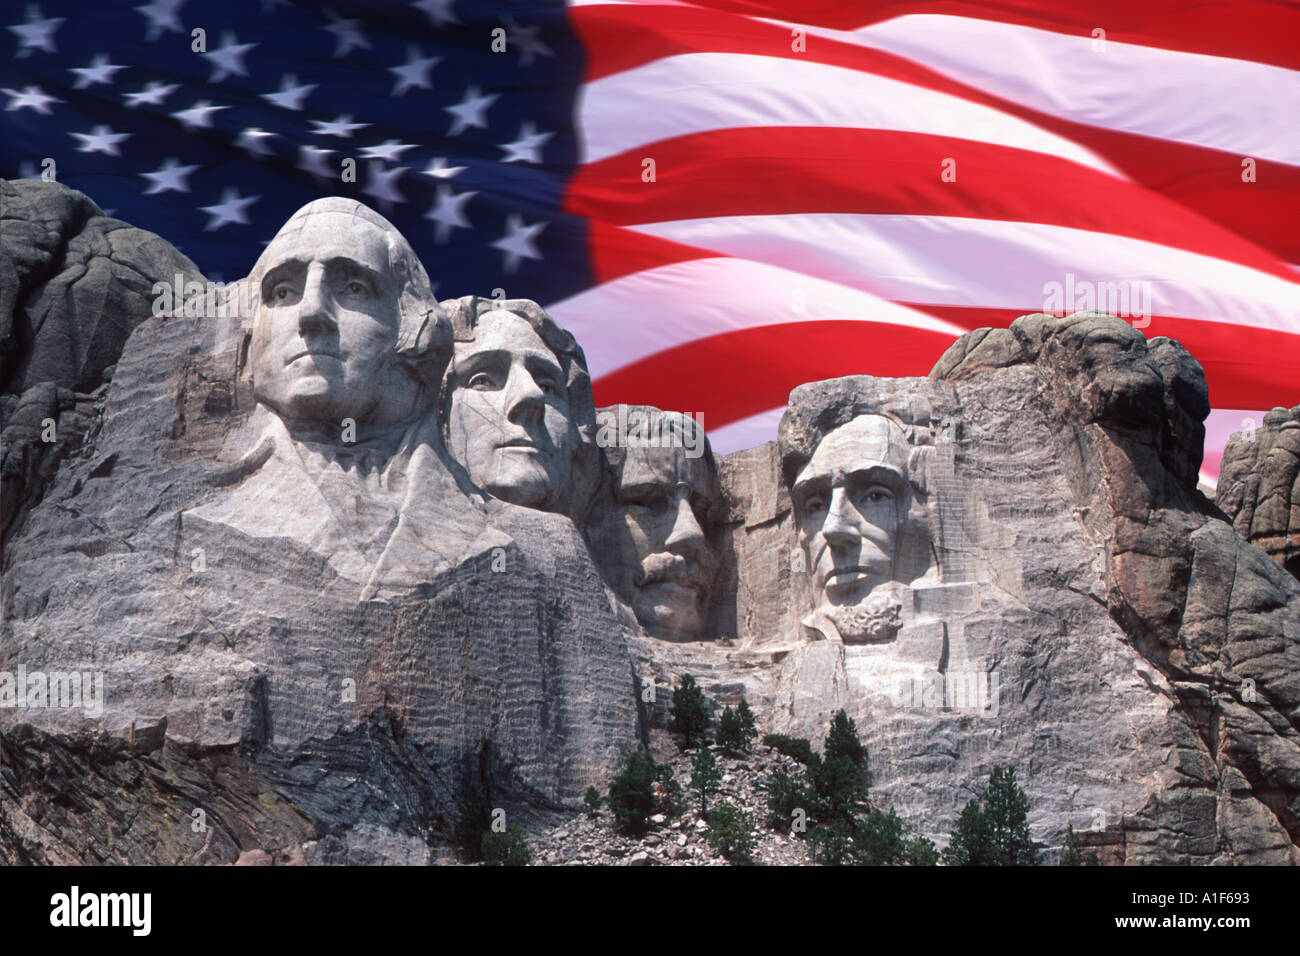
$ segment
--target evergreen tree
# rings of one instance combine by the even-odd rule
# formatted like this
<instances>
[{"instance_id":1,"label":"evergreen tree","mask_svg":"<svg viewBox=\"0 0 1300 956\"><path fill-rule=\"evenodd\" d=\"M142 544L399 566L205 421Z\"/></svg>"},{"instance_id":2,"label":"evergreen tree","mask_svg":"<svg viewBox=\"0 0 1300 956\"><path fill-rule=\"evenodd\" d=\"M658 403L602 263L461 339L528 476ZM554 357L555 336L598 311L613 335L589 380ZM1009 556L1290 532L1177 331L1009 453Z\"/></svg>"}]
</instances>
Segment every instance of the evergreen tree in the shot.
<instances>
[{"instance_id":1,"label":"evergreen tree","mask_svg":"<svg viewBox=\"0 0 1300 956\"><path fill-rule=\"evenodd\" d=\"M701 816L707 812L707 795L716 792L720 785L722 775L712 754L710 748L706 745L702 745L692 762L692 773L690 781L691 788L699 794Z\"/></svg>"},{"instance_id":2,"label":"evergreen tree","mask_svg":"<svg viewBox=\"0 0 1300 956\"><path fill-rule=\"evenodd\" d=\"M944 861L950 865L1036 865L1039 861L1039 849L1032 839L1027 821L1029 805L1027 796L1017 783L1014 768L994 767L982 801L972 799L963 810L944 855Z\"/></svg>"},{"instance_id":3,"label":"evergreen tree","mask_svg":"<svg viewBox=\"0 0 1300 956\"><path fill-rule=\"evenodd\" d=\"M824 741L823 756L827 761L835 757L846 757L855 765L860 766L866 756L866 750L858 738L855 723L842 708L833 717L830 729Z\"/></svg>"},{"instance_id":4,"label":"evergreen tree","mask_svg":"<svg viewBox=\"0 0 1300 956\"><path fill-rule=\"evenodd\" d=\"M1095 850L1089 851L1085 856L1077 836L1071 825L1067 825L1067 842L1060 866L1101 866L1099 856Z\"/></svg>"},{"instance_id":5,"label":"evergreen tree","mask_svg":"<svg viewBox=\"0 0 1300 956\"><path fill-rule=\"evenodd\" d=\"M815 796L798 780L789 776L784 770L776 769L769 775L766 785L767 794L766 801L768 811L765 823L770 827L787 832L791 830L796 810L803 809L805 816L810 815L815 802Z\"/></svg>"},{"instance_id":6,"label":"evergreen tree","mask_svg":"<svg viewBox=\"0 0 1300 956\"><path fill-rule=\"evenodd\" d=\"M481 789L475 787L466 795L453 830L453 843L462 860L477 861L482 859L481 847L483 834L490 830L491 820L488 802Z\"/></svg>"},{"instance_id":7,"label":"evergreen tree","mask_svg":"<svg viewBox=\"0 0 1300 956\"><path fill-rule=\"evenodd\" d=\"M753 741L757 738L757 730L755 717L746 700L743 696L736 710L737 718L739 722L743 744L741 749L747 753L751 750Z\"/></svg>"},{"instance_id":8,"label":"evergreen tree","mask_svg":"<svg viewBox=\"0 0 1300 956\"><path fill-rule=\"evenodd\" d=\"M611 781L609 788L608 805L619 826L632 833L643 831L647 820L654 808L654 785L656 777L656 764L649 755L639 750L625 750L621 758L619 771Z\"/></svg>"},{"instance_id":9,"label":"evergreen tree","mask_svg":"<svg viewBox=\"0 0 1300 956\"><path fill-rule=\"evenodd\" d=\"M1032 838L1027 820L1029 808L1028 796L1017 784L1014 768L994 767L984 798L984 812L987 817L996 854L1002 865L1025 866L1038 864L1039 850Z\"/></svg>"},{"instance_id":10,"label":"evergreen tree","mask_svg":"<svg viewBox=\"0 0 1300 956\"><path fill-rule=\"evenodd\" d=\"M720 715L718 730L716 736L716 743L729 755L733 756L746 749L746 742L743 735L739 715L728 705Z\"/></svg>"},{"instance_id":11,"label":"evergreen tree","mask_svg":"<svg viewBox=\"0 0 1300 956\"><path fill-rule=\"evenodd\" d=\"M489 829L481 836L480 851L485 865L504 866L525 866L531 864L531 851L519 825L515 824L505 831L499 832Z\"/></svg>"},{"instance_id":12,"label":"evergreen tree","mask_svg":"<svg viewBox=\"0 0 1300 956\"><path fill-rule=\"evenodd\" d=\"M683 789L675 776L671 766L667 764L658 764L655 771L656 793L656 804L662 812L674 817L681 815L685 810Z\"/></svg>"},{"instance_id":13,"label":"evergreen tree","mask_svg":"<svg viewBox=\"0 0 1300 956\"><path fill-rule=\"evenodd\" d=\"M708 816L708 828L706 834L706 839L710 847L730 861L737 862L745 862L749 861L757 841L753 831L753 824L750 818L734 805L728 802L724 802L716 806Z\"/></svg>"},{"instance_id":14,"label":"evergreen tree","mask_svg":"<svg viewBox=\"0 0 1300 956\"><path fill-rule=\"evenodd\" d=\"M816 756L808 740L779 734L768 734L763 737L762 742L764 746L770 747L782 754L798 761L806 766L811 765Z\"/></svg>"},{"instance_id":15,"label":"evergreen tree","mask_svg":"<svg viewBox=\"0 0 1300 956\"><path fill-rule=\"evenodd\" d=\"M692 675L684 674L679 685L673 692L669 713L668 730L683 737L683 747L688 748L703 740L707 733L710 721L707 707L703 693L698 687Z\"/></svg>"},{"instance_id":16,"label":"evergreen tree","mask_svg":"<svg viewBox=\"0 0 1300 956\"><path fill-rule=\"evenodd\" d=\"M602 799L598 790L593 786L589 786L584 795L584 805L588 819L595 819L598 814Z\"/></svg>"}]
</instances>

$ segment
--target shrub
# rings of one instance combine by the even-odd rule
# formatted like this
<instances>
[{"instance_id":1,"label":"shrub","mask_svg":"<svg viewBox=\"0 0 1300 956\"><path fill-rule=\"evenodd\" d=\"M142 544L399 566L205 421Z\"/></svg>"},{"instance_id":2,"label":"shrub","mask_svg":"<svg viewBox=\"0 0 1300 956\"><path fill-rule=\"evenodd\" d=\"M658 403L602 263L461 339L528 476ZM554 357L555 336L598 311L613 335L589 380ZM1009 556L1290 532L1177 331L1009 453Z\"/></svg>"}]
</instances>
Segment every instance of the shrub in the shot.
<instances>
[{"instance_id":1,"label":"shrub","mask_svg":"<svg viewBox=\"0 0 1300 956\"><path fill-rule=\"evenodd\" d=\"M1073 830L1072 825L1067 825L1067 842L1060 866L1101 866L1100 860L1096 850L1090 851L1085 855L1077 836Z\"/></svg>"},{"instance_id":2,"label":"shrub","mask_svg":"<svg viewBox=\"0 0 1300 956\"><path fill-rule=\"evenodd\" d=\"M778 769L770 774L766 785L768 814L766 820L767 826L786 831L791 829L796 809L803 809L806 814L811 814L815 801L814 797L800 781L789 776L785 771Z\"/></svg>"},{"instance_id":3,"label":"shrub","mask_svg":"<svg viewBox=\"0 0 1300 956\"><path fill-rule=\"evenodd\" d=\"M598 814L602 799L598 790L593 786L589 786L584 795L584 808L589 819L595 819Z\"/></svg>"},{"instance_id":4,"label":"shrub","mask_svg":"<svg viewBox=\"0 0 1300 956\"><path fill-rule=\"evenodd\" d=\"M763 737L762 741L763 745L773 748L778 752L794 759L807 766L813 762L815 755L808 740L779 734L768 734Z\"/></svg>"},{"instance_id":5,"label":"shrub","mask_svg":"<svg viewBox=\"0 0 1300 956\"><path fill-rule=\"evenodd\" d=\"M486 865L503 866L527 866L531 861L531 852L520 825L514 824L507 831L499 832L489 829L481 837L480 849L482 858Z\"/></svg>"},{"instance_id":6,"label":"shrub","mask_svg":"<svg viewBox=\"0 0 1300 956\"><path fill-rule=\"evenodd\" d=\"M713 851L720 854L730 861L749 861L757 843L751 819L738 808L729 802L722 802L708 816L708 826L706 840Z\"/></svg>"},{"instance_id":7,"label":"shrub","mask_svg":"<svg viewBox=\"0 0 1300 956\"><path fill-rule=\"evenodd\" d=\"M611 781L608 796L609 809L620 827L630 832L639 832L645 828L646 821L654 809L654 784L656 780L656 764L649 755L639 750L625 750L621 757L619 771Z\"/></svg>"},{"instance_id":8,"label":"shrub","mask_svg":"<svg viewBox=\"0 0 1300 956\"><path fill-rule=\"evenodd\" d=\"M691 788L698 793L700 800L700 813L705 815L707 808L707 795L717 791L720 785L722 775L708 746L701 746L692 763L692 773L690 781Z\"/></svg>"},{"instance_id":9,"label":"shrub","mask_svg":"<svg viewBox=\"0 0 1300 956\"><path fill-rule=\"evenodd\" d=\"M483 859L481 846L483 834L489 831L491 822L488 802L481 789L475 787L467 795L461 807L453 832L453 842L458 854L463 860L476 861Z\"/></svg>"},{"instance_id":10,"label":"shrub","mask_svg":"<svg viewBox=\"0 0 1300 956\"><path fill-rule=\"evenodd\" d=\"M685 802L683 790L679 782L674 775L672 767L666 764L658 764L655 770L655 797L657 809L670 816L677 817L685 811Z\"/></svg>"},{"instance_id":11,"label":"shrub","mask_svg":"<svg viewBox=\"0 0 1300 956\"><path fill-rule=\"evenodd\" d=\"M677 688L673 691L672 700L669 710L669 731L683 737L683 746L688 748L702 741L707 733L710 721L707 707L703 693L698 687L690 674L684 674Z\"/></svg>"}]
</instances>

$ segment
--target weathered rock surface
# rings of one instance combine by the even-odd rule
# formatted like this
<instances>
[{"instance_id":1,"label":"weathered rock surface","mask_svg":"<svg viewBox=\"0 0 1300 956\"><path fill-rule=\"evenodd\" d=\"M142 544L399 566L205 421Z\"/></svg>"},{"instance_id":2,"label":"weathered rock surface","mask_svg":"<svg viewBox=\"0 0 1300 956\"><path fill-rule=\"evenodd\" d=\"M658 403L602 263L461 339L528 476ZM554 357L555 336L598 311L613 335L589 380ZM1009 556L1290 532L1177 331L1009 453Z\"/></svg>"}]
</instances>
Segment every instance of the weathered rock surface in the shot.
<instances>
[{"instance_id":1,"label":"weathered rock surface","mask_svg":"<svg viewBox=\"0 0 1300 956\"><path fill-rule=\"evenodd\" d=\"M86 198L51 184L0 184L6 257L0 260L0 424L4 461L0 671L102 673L103 708L6 707L0 714L0 859L13 862L440 863L455 805L473 785L531 830L540 862L686 863L711 860L689 820L631 841L571 816L588 784L604 790L621 746L649 745L658 759L685 765L664 734L673 684L691 672L717 709L746 697L764 730L821 740L834 710L847 709L868 748L872 798L942 845L961 808L995 765L1013 765L1030 797L1034 837L1058 848L1070 824L1111 863L1300 863L1300 584L1279 564L1293 556L1296 414L1274 412L1258 435L1230 443L1219 509L1195 489L1209 401L1199 363L1178 345L1103 315L1033 316L958 339L926 379L843 378L796 388L777 442L715 460L722 504L700 506L677 461L647 461L677 519L648 519L650 503L620 467L622 553L570 516L506 503L478 490L417 415L383 470L276 423L249 376L248 324L239 316L151 316L151 283L198 272L161 240L104 219ZM636 582L689 559L674 542L684 527L716 549L705 627L637 630L656 610L629 606ZM885 490L857 502L879 550L852 575L858 591L828 584L817 535L852 537L825 517L846 499L807 490L830 474L845 489L858 471ZM766 753L728 767L727 797L760 817ZM801 854L770 835L760 842L760 860L789 863Z\"/></svg>"},{"instance_id":2,"label":"weathered rock surface","mask_svg":"<svg viewBox=\"0 0 1300 956\"><path fill-rule=\"evenodd\" d=\"M1300 405L1290 409L1276 407L1266 415L1261 428L1236 433L1230 437L1224 453L1216 495L1216 502L1243 537L1264 550L1285 566L1295 576L1300 579Z\"/></svg>"}]
</instances>

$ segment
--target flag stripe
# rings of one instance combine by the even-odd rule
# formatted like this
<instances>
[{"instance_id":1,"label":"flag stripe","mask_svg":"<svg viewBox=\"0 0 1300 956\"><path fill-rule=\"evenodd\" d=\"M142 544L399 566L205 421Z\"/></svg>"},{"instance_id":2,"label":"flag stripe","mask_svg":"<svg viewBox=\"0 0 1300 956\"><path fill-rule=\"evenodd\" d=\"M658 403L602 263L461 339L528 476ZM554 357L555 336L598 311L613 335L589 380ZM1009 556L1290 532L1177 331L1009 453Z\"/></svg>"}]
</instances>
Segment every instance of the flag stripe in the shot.
<instances>
[{"instance_id":1,"label":"flag stripe","mask_svg":"<svg viewBox=\"0 0 1300 956\"><path fill-rule=\"evenodd\" d=\"M924 13L1017 25L1092 39L1092 30L1102 28L1108 41L1253 61L1300 70L1300 53L1293 39L1300 34L1300 6L1268 0L1221 0L1191 4L1174 0L1156 0L1139 4L1126 0L1053 0L1050 5L1037 0L928 0ZM868 6L831 0L699 0L691 6L736 20L764 18L850 32L919 12L915 0L878 0ZM572 5L578 8L628 7L628 16L648 27L672 15L674 9L690 9L686 4L663 0L578 0Z\"/></svg>"},{"instance_id":2,"label":"flag stripe","mask_svg":"<svg viewBox=\"0 0 1300 956\"><path fill-rule=\"evenodd\" d=\"M724 216L740 208L750 215L832 212L956 216L1033 222L1125 235L1235 262L1294 282L1296 272L1264 250L1172 201L1134 184L1057 157L980 142L924 134L874 130L768 127L721 130L662 141L582 167L569 185L565 207L573 213L620 225ZM642 152L656 157L656 182L642 183ZM1276 234L1295 232L1291 223L1271 223ZM950 160L955 182L941 175Z\"/></svg>"}]
</instances>

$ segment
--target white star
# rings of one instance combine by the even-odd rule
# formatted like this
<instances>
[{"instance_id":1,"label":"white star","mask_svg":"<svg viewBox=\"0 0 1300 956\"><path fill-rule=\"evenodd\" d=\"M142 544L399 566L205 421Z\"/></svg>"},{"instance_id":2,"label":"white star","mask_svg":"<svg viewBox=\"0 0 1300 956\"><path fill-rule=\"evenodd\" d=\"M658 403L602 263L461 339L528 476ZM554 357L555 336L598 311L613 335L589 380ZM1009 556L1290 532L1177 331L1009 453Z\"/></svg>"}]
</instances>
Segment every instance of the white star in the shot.
<instances>
[{"instance_id":1,"label":"white star","mask_svg":"<svg viewBox=\"0 0 1300 956\"><path fill-rule=\"evenodd\" d=\"M143 104L152 105L161 105L163 99L179 88L179 84L166 84L152 81L147 84L145 89L136 93L129 93L125 95L128 108L135 108Z\"/></svg>"},{"instance_id":2,"label":"white star","mask_svg":"<svg viewBox=\"0 0 1300 956\"><path fill-rule=\"evenodd\" d=\"M20 47L17 53L17 58L24 58L37 48L49 52L57 52L53 39L54 33L63 22L65 18L42 19L40 7L34 3L27 6L27 19L24 24L7 26L7 29L19 38Z\"/></svg>"},{"instance_id":3,"label":"white star","mask_svg":"<svg viewBox=\"0 0 1300 956\"><path fill-rule=\"evenodd\" d=\"M106 54L98 54L93 59L90 66L82 68L71 68L70 71L78 74L78 78L74 85L77 90L96 84L108 84L112 82L112 75L126 66L111 64Z\"/></svg>"},{"instance_id":4,"label":"white star","mask_svg":"<svg viewBox=\"0 0 1300 956\"><path fill-rule=\"evenodd\" d=\"M118 145L133 134L126 133L120 134L115 133L106 125L97 125L87 134L72 133L70 135L83 141L81 146L76 147L78 152L101 152L115 156L120 155Z\"/></svg>"},{"instance_id":5,"label":"white star","mask_svg":"<svg viewBox=\"0 0 1300 956\"><path fill-rule=\"evenodd\" d=\"M185 33L178 17L179 9L187 0L152 0L147 4L133 8L148 19L148 31L146 39L150 41L158 39L163 32L174 32Z\"/></svg>"},{"instance_id":6,"label":"white star","mask_svg":"<svg viewBox=\"0 0 1300 956\"><path fill-rule=\"evenodd\" d=\"M334 57L345 56L354 46L365 49L370 49L371 45L360 31L358 20L353 19L343 20L331 9L325 9L326 16L330 18L330 24L322 28L335 35L338 41Z\"/></svg>"},{"instance_id":7,"label":"white star","mask_svg":"<svg viewBox=\"0 0 1300 956\"><path fill-rule=\"evenodd\" d=\"M395 74L398 78L390 95L395 96L403 95L413 87L432 90L432 83L429 75L435 65L441 61L442 57L431 57L423 58L419 56L420 49L412 43L408 48L407 59L403 65L388 68L388 72Z\"/></svg>"},{"instance_id":8,"label":"white star","mask_svg":"<svg viewBox=\"0 0 1300 956\"><path fill-rule=\"evenodd\" d=\"M483 114L500 95L496 94L483 96L476 85L467 89L463 100L459 104L442 108L456 117L448 135L457 136L468 127L479 127L486 128L487 124Z\"/></svg>"},{"instance_id":9,"label":"white star","mask_svg":"<svg viewBox=\"0 0 1300 956\"><path fill-rule=\"evenodd\" d=\"M500 147L509 154L500 161L504 163L515 162L524 162L537 165L541 162L540 155L541 146L552 137L553 133L538 133L532 122L525 122L522 126L517 140L511 143L504 144Z\"/></svg>"},{"instance_id":10,"label":"white star","mask_svg":"<svg viewBox=\"0 0 1300 956\"><path fill-rule=\"evenodd\" d=\"M353 131L367 127L372 124L362 123L353 123L351 114L339 116L332 122L310 121L316 128L310 131L313 135L327 135L350 138Z\"/></svg>"},{"instance_id":11,"label":"white star","mask_svg":"<svg viewBox=\"0 0 1300 956\"><path fill-rule=\"evenodd\" d=\"M143 195L148 195L168 191L191 192L186 178L200 167L196 165L181 166L176 158L167 158L159 169L154 172L138 174L142 177L149 179L151 184Z\"/></svg>"},{"instance_id":12,"label":"white star","mask_svg":"<svg viewBox=\"0 0 1300 956\"><path fill-rule=\"evenodd\" d=\"M507 234L490 245L502 251L504 255L505 272L512 273L517 271L521 258L542 258L532 242L548 223L542 222L531 225L525 225L521 216L510 213L507 217Z\"/></svg>"},{"instance_id":13,"label":"white star","mask_svg":"<svg viewBox=\"0 0 1300 956\"><path fill-rule=\"evenodd\" d=\"M209 58L213 66L213 73L208 81L213 83L222 81L231 74L245 76L249 74L243 63L243 55L259 44L254 43L238 44L236 35L231 31L222 31L222 46L215 50L202 54Z\"/></svg>"},{"instance_id":14,"label":"white star","mask_svg":"<svg viewBox=\"0 0 1300 956\"><path fill-rule=\"evenodd\" d=\"M59 103L64 101L46 94L37 86L29 85L20 92L12 89L5 88L0 90L11 98L9 103L5 106L6 111L31 108L40 113L47 114L51 113L49 103Z\"/></svg>"},{"instance_id":15,"label":"white star","mask_svg":"<svg viewBox=\"0 0 1300 956\"><path fill-rule=\"evenodd\" d=\"M169 114L174 118L178 119L187 131L199 128L212 128L211 113L230 108L226 106L212 106L209 101L203 100L196 103L188 109Z\"/></svg>"},{"instance_id":16,"label":"white star","mask_svg":"<svg viewBox=\"0 0 1300 956\"><path fill-rule=\"evenodd\" d=\"M361 151L361 159L380 159L391 162L400 160L402 152L414 148L414 144L400 144L395 140L388 140L381 144L369 147L364 147Z\"/></svg>"},{"instance_id":17,"label":"white star","mask_svg":"<svg viewBox=\"0 0 1300 956\"><path fill-rule=\"evenodd\" d=\"M463 166L448 167L446 158L440 157L430 162L429 166L423 171L423 174L440 179L447 179L452 178L469 167Z\"/></svg>"},{"instance_id":18,"label":"white star","mask_svg":"<svg viewBox=\"0 0 1300 956\"><path fill-rule=\"evenodd\" d=\"M520 62L522 66L530 66L537 55L554 56L554 51L539 38L540 27L536 25L528 27L523 27L516 24L512 18L506 18L508 42L515 44L520 49Z\"/></svg>"},{"instance_id":19,"label":"white star","mask_svg":"<svg viewBox=\"0 0 1300 956\"><path fill-rule=\"evenodd\" d=\"M249 223L245 210L254 203L259 200L260 196L241 198L237 188L224 189L221 203L213 206L201 207L201 211L206 212L212 217L204 227L205 231L213 231L228 223L245 224Z\"/></svg>"},{"instance_id":20,"label":"white star","mask_svg":"<svg viewBox=\"0 0 1300 956\"><path fill-rule=\"evenodd\" d=\"M274 104L290 110L299 111L303 109L303 100L316 88L317 84L311 84L297 85L297 78L295 74L288 74L282 76L279 92L271 94L261 94L261 98L265 99Z\"/></svg>"},{"instance_id":21,"label":"white star","mask_svg":"<svg viewBox=\"0 0 1300 956\"><path fill-rule=\"evenodd\" d=\"M447 23L461 23L454 14L453 5L453 0L420 0L412 4L413 7L425 13L429 18L432 25L437 27Z\"/></svg>"},{"instance_id":22,"label":"white star","mask_svg":"<svg viewBox=\"0 0 1300 956\"><path fill-rule=\"evenodd\" d=\"M396 181L409 167L396 167L390 170L385 170L380 162L371 162L368 167L368 186L362 191L368 195L374 197L379 203L382 209L388 210L394 202L406 203L405 199L396 188Z\"/></svg>"},{"instance_id":23,"label":"white star","mask_svg":"<svg viewBox=\"0 0 1300 956\"><path fill-rule=\"evenodd\" d=\"M262 140L266 138L275 137L280 134L264 131L259 128L247 128L240 133L234 144L254 156L264 156L273 155L273 151Z\"/></svg>"},{"instance_id":24,"label":"white star","mask_svg":"<svg viewBox=\"0 0 1300 956\"><path fill-rule=\"evenodd\" d=\"M327 165L327 157L336 151L328 149L322 149L308 145L301 145L299 151L298 168L307 172L318 181L325 181L336 178L336 172Z\"/></svg>"},{"instance_id":25,"label":"white star","mask_svg":"<svg viewBox=\"0 0 1300 956\"><path fill-rule=\"evenodd\" d=\"M438 223L435 233L437 243L444 243L448 241L454 228L470 228L470 224L464 215L464 206L473 197L478 194L476 190L455 195L448 186L439 185L437 193L436 204L425 214L426 218Z\"/></svg>"}]
</instances>

